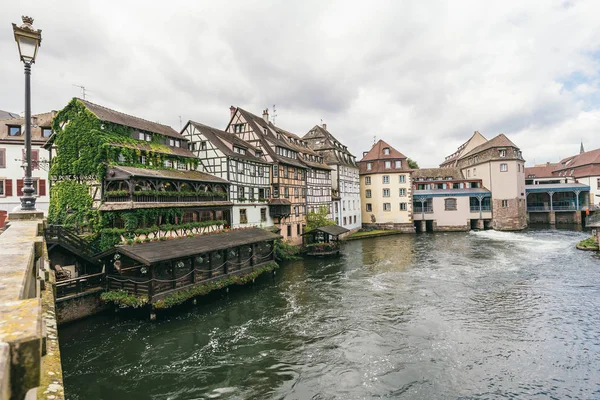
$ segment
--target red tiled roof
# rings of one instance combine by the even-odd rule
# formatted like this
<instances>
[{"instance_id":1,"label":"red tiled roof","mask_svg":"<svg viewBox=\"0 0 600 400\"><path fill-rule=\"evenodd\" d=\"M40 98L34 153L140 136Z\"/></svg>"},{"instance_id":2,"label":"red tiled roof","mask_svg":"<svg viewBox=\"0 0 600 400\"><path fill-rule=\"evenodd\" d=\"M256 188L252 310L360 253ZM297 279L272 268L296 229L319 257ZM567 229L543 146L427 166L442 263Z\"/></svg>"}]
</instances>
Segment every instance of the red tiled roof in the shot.
<instances>
[{"instance_id":1,"label":"red tiled roof","mask_svg":"<svg viewBox=\"0 0 600 400\"><path fill-rule=\"evenodd\" d=\"M408 158L381 139L376 143L375 143L371 149L360 161L387 160L400 159L404 159ZM390 148L390 155L385 155L383 151L384 148Z\"/></svg>"},{"instance_id":2,"label":"red tiled roof","mask_svg":"<svg viewBox=\"0 0 600 400\"><path fill-rule=\"evenodd\" d=\"M464 158L468 156L482 152L491 148L500 147L510 147L519 148L503 134L500 134L495 137L480 145L475 148L468 153L460 157L460 159Z\"/></svg>"},{"instance_id":3,"label":"red tiled roof","mask_svg":"<svg viewBox=\"0 0 600 400\"><path fill-rule=\"evenodd\" d=\"M560 165L557 163L545 163L547 164L536 165L533 167L525 167L525 176L527 177L544 178L553 176L553 171Z\"/></svg>"}]
</instances>

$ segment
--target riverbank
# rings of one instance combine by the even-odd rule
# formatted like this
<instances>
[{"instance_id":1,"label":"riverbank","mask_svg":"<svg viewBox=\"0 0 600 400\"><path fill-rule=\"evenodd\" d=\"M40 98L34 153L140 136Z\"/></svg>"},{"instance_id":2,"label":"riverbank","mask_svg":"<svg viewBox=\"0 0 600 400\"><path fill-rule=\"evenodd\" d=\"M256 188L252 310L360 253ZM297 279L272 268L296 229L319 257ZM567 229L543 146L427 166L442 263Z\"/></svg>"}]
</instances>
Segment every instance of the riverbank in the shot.
<instances>
[{"instance_id":1,"label":"riverbank","mask_svg":"<svg viewBox=\"0 0 600 400\"><path fill-rule=\"evenodd\" d=\"M596 251L600 250L598 245L595 241L593 236L576 243L576 247L577 249L587 251Z\"/></svg>"},{"instance_id":2,"label":"riverbank","mask_svg":"<svg viewBox=\"0 0 600 400\"><path fill-rule=\"evenodd\" d=\"M349 241L367 238L403 234L404 232L397 230L378 230L364 231L360 230L353 233L343 238L344 240Z\"/></svg>"}]
</instances>

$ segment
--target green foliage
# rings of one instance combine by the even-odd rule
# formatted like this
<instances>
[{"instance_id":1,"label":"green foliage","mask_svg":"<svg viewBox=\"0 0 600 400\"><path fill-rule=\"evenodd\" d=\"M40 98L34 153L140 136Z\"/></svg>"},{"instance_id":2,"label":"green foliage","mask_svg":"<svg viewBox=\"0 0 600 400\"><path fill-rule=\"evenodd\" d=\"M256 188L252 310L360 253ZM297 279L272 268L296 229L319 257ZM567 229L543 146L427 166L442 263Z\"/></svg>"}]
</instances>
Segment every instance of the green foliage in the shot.
<instances>
[{"instance_id":1,"label":"green foliage","mask_svg":"<svg viewBox=\"0 0 600 400\"><path fill-rule=\"evenodd\" d=\"M271 262L254 270L248 274L241 276L228 276L208 282L194 286L188 289L181 290L169 295L153 304L154 308L159 309L165 309L182 303L191 298L202 295L205 295L213 291L235 284L244 284L249 282L264 273L279 268L279 265L275 262Z\"/></svg>"},{"instance_id":2,"label":"green foliage","mask_svg":"<svg viewBox=\"0 0 600 400\"><path fill-rule=\"evenodd\" d=\"M407 159L408 166L412 169L419 169L418 163L410 158Z\"/></svg>"},{"instance_id":3,"label":"green foliage","mask_svg":"<svg viewBox=\"0 0 600 400\"><path fill-rule=\"evenodd\" d=\"M322 227L331 225L335 225L335 222L331 220L327 217L329 213L328 208L324 206L320 206L317 212L309 211L306 217L307 224L306 225L306 233L314 229Z\"/></svg>"},{"instance_id":4,"label":"green foliage","mask_svg":"<svg viewBox=\"0 0 600 400\"><path fill-rule=\"evenodd\" d=\"M285 260L289 261L294 260L299 260L302 258L298 255L300 252L300 247L281 240L276 240L274 244L274 248L275 258L278 260Z\"/></svg>"},{"instance_id":5,"label":"green foliage","mask_svg":"<svg viewBox=\"0 0 600 400\"><path fill-rule=\"evenodd\" d=\"M595 241L593 236L590 237L579 242L578 245L579 247L586 248L598 249L598 245Z\"/></svg>"},{"instance_id":6,"label":"green foliage","mask_svg":"<svg viewBox=\"0 0 600 400\"><path fill-rule=\"evenodd\" d=\"M83 227L87 227L93 229L98 219L98 212L92 209L93 200L89 192L89 186L83 183L79 183L75 181L58 181L52 185L49 208L48 218L49 224L60 224L78 229Z\"/></svg>"},{"instance_id":7,"label":"green foliage","mask_svg":"<svg viewBox=\"0 0 600 400\"><path fill-rule=\"evenodd\" d=\"M115 191L111 191L105 192L105 196L108 197L118 197L127 196L129 195L129 191L127 190L113 190Z\"/></svg>"},{"instance_id":8,"label":"green foliage","mask_svg":"<svg viewBox=\"0 0 600 400\"><path fill-rule=\"evenodd\" d=\"M171 191L161 191L150 190L146 191L134 191L134 195L147 196L160 196L167 197L190 196L196 196L217 197L227 198L227 193L223 192L218 192L196 191L198 192L190 191L183 191L179 192ZM111 191L106 193L112 193Z\"/></svg>"},{"instance_id":9,"label":"green foliage","mask_svg":"<svg viewBox=\"0 0 600 400\"><path fill-rule=\"evenodd\" d=\"M118 290L114 291L110 291L102 293L100 297L103 301L107 302L111 302L118 306L123 307L131 307L136 308L141 307L148 303L148 297L144 295L138 296L131 294L124 290Z\"/></svg>"}]
</instances>

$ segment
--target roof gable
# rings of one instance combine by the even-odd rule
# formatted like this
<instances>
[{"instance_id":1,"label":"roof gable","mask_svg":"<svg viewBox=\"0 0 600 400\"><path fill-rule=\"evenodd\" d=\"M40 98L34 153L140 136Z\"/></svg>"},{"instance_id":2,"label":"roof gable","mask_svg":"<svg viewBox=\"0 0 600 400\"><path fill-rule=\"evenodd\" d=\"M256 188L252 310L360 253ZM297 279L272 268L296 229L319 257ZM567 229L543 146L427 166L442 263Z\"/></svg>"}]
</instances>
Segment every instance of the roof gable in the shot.
<instances>
[{"instance_id":1,"label":"roof gable","mask_svg":"<svg viewBox=\"0 0 600 400\"><path fill-rule=\"evenodd\" d=\"M406 159L407 157L398 151L383 140L379 140L378 142L374 144L370 151L366 154L363 157L360 161L366 161L394 159ZM389 149L389 154L384 154L384 149Z\"/></svg>"}]
</instances>

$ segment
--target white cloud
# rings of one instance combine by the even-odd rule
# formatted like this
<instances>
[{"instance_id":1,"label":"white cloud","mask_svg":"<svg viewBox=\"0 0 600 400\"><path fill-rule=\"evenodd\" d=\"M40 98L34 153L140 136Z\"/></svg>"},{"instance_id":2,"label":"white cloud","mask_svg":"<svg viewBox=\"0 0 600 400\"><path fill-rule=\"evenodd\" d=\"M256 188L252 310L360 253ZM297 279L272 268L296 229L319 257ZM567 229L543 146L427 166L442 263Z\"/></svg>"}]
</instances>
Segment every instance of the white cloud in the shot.
<instances>
[{"instance_id":1,"label":"white cloud","mask_svg":"<svg viewBox=\"0 0 600 400\"><path fill-rule=\"evenodd\" d=\"M599 27L596 21L600 6L597 1L512 1L498 2L433 0L416 2L378 1L367 2L179 1L170 3L146 1L22 1L5 4L0 19L0 39L2 90L0 109L22 112L22 67L18 61L10 24L25 14L33 16L44 37L37 64L33 68L33 109L38 112L61 108L80 91L73 84L86 85L91 101L179 128L179 116L223 128L228 121L229 105L237 105L259 114L263 108L277 104L279 125L301 135L323 119L334 134L358 156L370 148L374 137L382 138L424 166L435 166L477 129L488 138L504 132L521 148L528 162L552 161L578 151L580 139L590 149L600 146L595 134L599 123L598 69Z\"/></svg>"}]
</instances>

